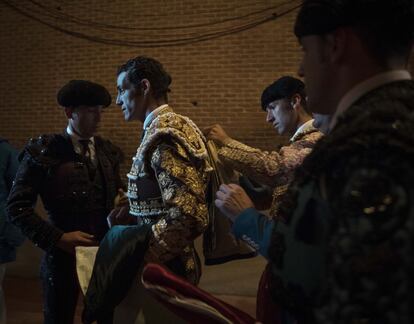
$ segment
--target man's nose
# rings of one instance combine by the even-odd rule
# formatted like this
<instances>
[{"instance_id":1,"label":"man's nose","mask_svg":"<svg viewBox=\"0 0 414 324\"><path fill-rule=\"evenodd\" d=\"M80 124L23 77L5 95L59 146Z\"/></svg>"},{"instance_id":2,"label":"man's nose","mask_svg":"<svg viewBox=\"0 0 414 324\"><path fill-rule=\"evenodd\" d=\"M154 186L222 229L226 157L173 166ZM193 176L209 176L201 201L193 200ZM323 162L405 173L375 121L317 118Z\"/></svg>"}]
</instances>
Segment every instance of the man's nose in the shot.
<instances>
[{"instance_id":1,"label":"man's nose","mask_svg":"<svg viewBox=\"0 0 414 324\"><path fill-rule=\"evenodd\" d=\"M266 121L267 122L272 122L273 118L272 113L271 115L271 110L267 110Z\"/></svg>"},{"instance_id":2,"label":"man's nose","mask_svg":"<svg viewBox=\"0 0 414 324\"><path fill-rule=\"evenodd\" d=\"M116 105L122 105L122 101L121 100L120 95L117 95L116 101Z\"/></svg>"}]
</instances>

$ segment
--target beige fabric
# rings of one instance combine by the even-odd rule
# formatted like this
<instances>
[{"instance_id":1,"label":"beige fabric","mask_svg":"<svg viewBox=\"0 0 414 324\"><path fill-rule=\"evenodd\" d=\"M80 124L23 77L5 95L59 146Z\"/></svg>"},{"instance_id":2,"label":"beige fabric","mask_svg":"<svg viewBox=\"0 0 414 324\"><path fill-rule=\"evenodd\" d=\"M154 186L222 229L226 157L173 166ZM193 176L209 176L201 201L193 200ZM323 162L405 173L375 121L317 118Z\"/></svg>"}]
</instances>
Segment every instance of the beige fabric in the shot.
<instances>
[{"instance_id":1,"label":"beige fabric","mask_svg":"<svg viewBox=\"0 0 414 324\"><path fill-rule=\"evenodd\" d=\"M140 324L144 323L149 324L167 323L176 324L184 324L185 322L179 318L158 302L146 291L141 282L141 277L142 269L140 269L139 274L136 278L132 287L125 298L115 310L114 319L114 324Z\"/></svg>"},{"instance_id":2,"label":"beige fabric","mask_svg":"<svg viewBox=\"0 0 414 324\"><path fill-rule=\"evenodd\" d=\"M167 322L180 324L184 322L166 309L165 307L153 299L145 290L142 286L140 278L141 278L142 269L141 269L125 299L116 307L114 317L114 324L123 324L127 323L131 324L152 323L165 323ZM85 295L90 281L98 247L80 247L76 247L76 265L78 277L81 289L84 295Z\"/></svg>"},{"instance_id":3,"label":"beige fabric","mask_svg":"<svg viewBox=\"0 0 414 324\"><path fill-rule=\"evenodd\" d=\"M78 246L76 249L76 267L80 288L85 296L87 290L92 273L97 251L98 251L98 246L91 247Z\"/></svg>"}]
</instances>

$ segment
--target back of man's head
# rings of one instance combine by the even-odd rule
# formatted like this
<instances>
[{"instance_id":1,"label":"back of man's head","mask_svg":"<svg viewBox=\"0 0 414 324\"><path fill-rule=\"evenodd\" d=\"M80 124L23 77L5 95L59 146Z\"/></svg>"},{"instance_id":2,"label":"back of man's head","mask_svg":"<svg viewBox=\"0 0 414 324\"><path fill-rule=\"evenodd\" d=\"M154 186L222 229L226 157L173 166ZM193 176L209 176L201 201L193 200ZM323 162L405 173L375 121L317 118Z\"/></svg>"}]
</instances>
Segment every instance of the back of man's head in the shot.
<instances>
[{"instance_id":1,"label":"back of man's head","mask_svg":"<svg viewBox=\"0 0 414 324\"><path fill-rule=\"evenodd\" d=\"M381 65L386 65L390 59L398 59L407 61L413 44L414 36L414 0L304 0L296 21L295 28L295 33L298 38L310 35L323 35L333 31L340 27L352 27L361 40L366 46L371 56Z\"/></svg>"}]
</instances>

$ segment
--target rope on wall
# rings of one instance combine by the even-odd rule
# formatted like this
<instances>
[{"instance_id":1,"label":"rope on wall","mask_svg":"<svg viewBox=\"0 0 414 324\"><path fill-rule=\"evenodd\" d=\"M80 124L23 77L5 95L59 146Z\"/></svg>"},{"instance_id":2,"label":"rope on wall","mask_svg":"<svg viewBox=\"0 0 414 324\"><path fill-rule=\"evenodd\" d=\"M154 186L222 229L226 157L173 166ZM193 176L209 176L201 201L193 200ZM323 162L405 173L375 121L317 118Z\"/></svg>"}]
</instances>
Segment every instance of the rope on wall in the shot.
<instances>
[{"instance_id":1,"label":"rope on wall","mask_svg":"<svg viewBox=\"0 0 414 324\"><path fill-rule=\"evenodd\" d=\"M161 27L157 26L134 26L130 24L126 26L92 21L66 12L62 7L50 2L33 0L0 0L0 2L22 15L48 27L64 34L94 42L112 45L147 48L178 46L182 46L240 33L285 16L301 7L301 1L296 0L283 2L276 5L252 11L238 15L202 23ZM192 17L192 20L197 20L197 17ZM281 9L280 13L275 11ZM134 16L131 12L129 16ZM181 20L185 22L185 17Z\"/></svg>"}]
</instances>

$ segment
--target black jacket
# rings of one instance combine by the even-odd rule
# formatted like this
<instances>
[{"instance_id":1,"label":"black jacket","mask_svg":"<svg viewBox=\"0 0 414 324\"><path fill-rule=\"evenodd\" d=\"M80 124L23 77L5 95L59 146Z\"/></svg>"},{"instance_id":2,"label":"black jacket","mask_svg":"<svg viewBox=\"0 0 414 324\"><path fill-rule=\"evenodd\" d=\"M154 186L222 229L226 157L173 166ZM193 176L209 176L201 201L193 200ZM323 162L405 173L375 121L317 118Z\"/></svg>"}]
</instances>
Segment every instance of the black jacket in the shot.
<instances>
[{"instance_id":1,"label":"black jacket","mask_svg":"<svg viewBox=\"0 0 414 324\"><path fill-rule=\"evenodd\" d=\"M95 140L96 156L99 162L101 172L103 179L103 187L97 191L104 197L103 206L93 206L91 194L97 192L89 178L87 168L80 155L75 153L69 134L63 134L43 135L36 139L31 139L24 149L20 156L21 162L8 200L7 211L9 217L14 224L18 226L27 237L44 250L51 250L64 232L80 230L86 214L98 210L104 218L113 207L118 188L123 188L124 186L119 175L119 165L122 159L122 154L120 149L108 141L96 136ZM39 195L49 216L48 222L44 220L35 213L34 207Z\"/></svg>"}]
</instances>

